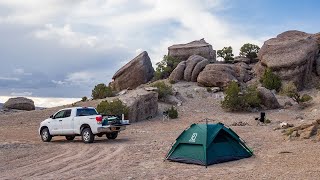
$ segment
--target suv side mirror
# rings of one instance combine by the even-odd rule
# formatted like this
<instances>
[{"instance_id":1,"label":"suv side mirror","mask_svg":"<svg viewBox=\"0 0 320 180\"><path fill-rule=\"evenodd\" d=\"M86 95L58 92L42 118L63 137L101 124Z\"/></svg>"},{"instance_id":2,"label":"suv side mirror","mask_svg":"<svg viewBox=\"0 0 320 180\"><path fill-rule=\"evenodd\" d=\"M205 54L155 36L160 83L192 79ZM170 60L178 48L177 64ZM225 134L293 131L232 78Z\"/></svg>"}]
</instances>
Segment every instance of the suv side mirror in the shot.
<instances>
[{"instance_id":1,"label":"suv side mirror","mask_svg":"<svg viewBox=\"0 0 320 180\"><path fill-rule=\"evenodd\" d=\"M49 117L53 119L53 115L52 115Z\"/></svg>"}]
</instances>

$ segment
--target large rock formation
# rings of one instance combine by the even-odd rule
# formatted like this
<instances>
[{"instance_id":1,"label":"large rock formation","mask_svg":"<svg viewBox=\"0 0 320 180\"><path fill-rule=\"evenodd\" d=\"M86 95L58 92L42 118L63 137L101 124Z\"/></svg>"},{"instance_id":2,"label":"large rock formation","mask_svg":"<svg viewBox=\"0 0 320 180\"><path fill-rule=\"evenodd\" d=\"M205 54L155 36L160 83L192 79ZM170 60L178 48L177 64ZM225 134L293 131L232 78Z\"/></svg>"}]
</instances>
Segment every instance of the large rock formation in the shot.
<instances>
[{"instance_id":1,"label":"large rock formation","mask_svg":"<svg viewBox=\"0 0 320 180\"><path fill-rule=\"evenodd\" d=\"M186 66L186 61L181 61L183 62L180 62L177 66L172 72L169 77L169 81L177 82L183 79L184 77L184 73Z\"/></svg>"},{"instance_id":2,"label":"large rock formation","mask_svg":"<svg viewBox=\"0 0 320 180\"><path fill-rule=\"evenodd\" d=\"M194 67L201 61L206 59L198 55L193 55L191 56L190 56L186 62L186 67L184 73L184 80L189 81L191 81L191 77L194 69Z\"/></svg>"},{"instance_id":3,"label":"large rock formation","mask_svg":"<svg viewBox=\"0 0 320 180\"><path fill-rule=\"evenodd\" d=\"M261 103L268 109L275 109L280 108L280 104L278 103L277 99L273 93L269 90L263 87L258 87L257 89L259 98L261 99Z\"/></svg>"},{"instance_id":4,"label":"large rock formation","mask_svg":"<svg viewBox=\"0 0 320 180\"><path fill-rule=\"evenodd\" d=\"M35 110L35 108L34 101L30 99L23 97L17 97L15 98L11 98L6 102L5 103L3 106L3 108L12 109L23 110L32 111L30 110Z\"/></svg>"},{"instance_id":5,"label":"large rock formation","mask_svg":"<svg viewBox=\"0 0 320 180\"><path fill-rule=\"evenodd\" d=\"M153 91L147 91L144 89L135 89L137 90L129 91L128 93L118 97L121 101L129 107L129 111L128 118L131 122L136 122L151 118L156 116L157 115L158 107L158 93Z\"/></svg>"},{"instance_id":6,"label":"large rock formation","mask_svg":"<svg viewBox=\"0 0 320 180\"><path fill-rule=\"evenodd\" d=\"M305 83L309 81L312 71L312 67L315 61L316 57L318 53L318 45L316 39L313 35L298 31L288 31L278 35L276 38L270 39L266 41L258 53L258 57L260 61L255 69L258 76L261 76L267 67L271 69L284 81L293 81L297 86L300 89L304 87Z\"/></svg>"},{"instance_id":7,"label":"large rock formation","mask_svg":"<svg viewBox=\"0 0 320 180\"><path fill-rule=\"evenodd\" d=\"M251 62L251 60L249 58L241 56L236 56L234 59L234 63L245 62L243 63L250 64Z\"/></svg>"},{"instance_id":8,"label":"large rock formation","mask_svg":"<svg viewBox=\"0 0 320 180\"><path fill-rule=\"evenodd\" d=\"M204 69L199 75L197 78L197 80L198 84L203 86L210 87L225 87L232 81L238 81L236 77L236 74L234 69L231 65L225 64L208 64Z\"/></svg>"},{"instance_id":9,"label":"large rock formation","mask_svg":"<svg viewBox=\"0 0 320 180\"><path fill-rule=\"evenodd\" d=\"M203 86L212 87L218 87L223 88L227 86L231 81L236 81L242 83L242 82L246 82L252 79L253 75L252 74L251 69L247 64L243 63L238 63L234 64L208 64L200 74L198 75L197 80L198 84Z\"/></svg>"},{"instance_id":10,"label":"large rock formation","mask_svg":"<svg viewBox=\"0 0 320 180\"><path fill-rule=\"evenodd\" d=\"M147 52L145 51L144 51L116 72L113 77L113 81L111 85L115 90L119 91L125 89L133 89L137 87L142 84L146 83L152 79L154 75L154 70L152 66L152 64Z\"/></svg>"},{"instance_id":11,"label":"large rock formation","mask_svg":"<svg viewBox=\"0 0 320 180\"><path fill-rule=\"evenodd\" d=\"M203 59L203 60L198 63L197 63L192 72L191 79L192 82L196 82L197 80L197 78L200 73L206 66L207 64L208 66L209 62L207 59Z\"/></svg>"},{"instance_id":12,"label":"large rock formation","mask_svg":"<svg viewBox=\"0 0 320 180\"><path fill-rule=\"evenodd\" d=\"M173 45L168 48L168 55L173 57L182 61L186 61L191 55L199 55L207 59L211 62L212 62L216 61L216 52L217 51L213 50L212 46L203 39L195 41L185 44L181 44Z\"/></svg>"}]
</instances>

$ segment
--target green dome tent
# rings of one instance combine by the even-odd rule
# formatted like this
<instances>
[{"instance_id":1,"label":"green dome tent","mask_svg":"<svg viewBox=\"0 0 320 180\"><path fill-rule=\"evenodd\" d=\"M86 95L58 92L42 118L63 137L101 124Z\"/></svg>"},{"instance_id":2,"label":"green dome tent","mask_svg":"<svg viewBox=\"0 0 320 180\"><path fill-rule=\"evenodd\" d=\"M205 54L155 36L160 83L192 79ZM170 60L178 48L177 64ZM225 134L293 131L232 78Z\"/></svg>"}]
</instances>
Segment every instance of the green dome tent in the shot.
<instances>
[{"instance_id":1,"label":"green dome tent","mask_svg":"<svg viewBox=\"0 0 320 180\"><path fill-rule=\"evenodd\" d=\"M221 122L217 124L193 124L187 129L183 131L177 139L175 143L167 154L166 159L173 161L203 165L207 166L208 165L245 158L251 157L253 153L245 144L235 132L229 128L225 127Z\"/></svg>"}]
</instances>

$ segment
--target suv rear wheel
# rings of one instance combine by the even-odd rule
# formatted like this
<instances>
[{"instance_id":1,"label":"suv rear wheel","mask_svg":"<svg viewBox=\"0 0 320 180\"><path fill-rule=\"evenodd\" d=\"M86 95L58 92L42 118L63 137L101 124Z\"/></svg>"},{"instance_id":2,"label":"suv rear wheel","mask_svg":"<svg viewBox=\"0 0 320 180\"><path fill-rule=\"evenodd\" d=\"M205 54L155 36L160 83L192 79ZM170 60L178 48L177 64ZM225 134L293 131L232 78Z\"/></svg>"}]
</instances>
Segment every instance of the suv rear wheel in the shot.
<instances>
[{"instance_id":1,"label":"suv rear wheel","mask_svg":"<svg viewBox=\"0 0 320 180\"><path fill-rule=\"evenodd\" d=\"M107 133L106 136L108 139L116 139L118 135L118 132L113 132L111 133Z\"/></svg>"},{"instance_id":2,"label":"suv rear wheel","mask_svg":"<svg viewBox=\"0 0 320 180\"><path fill-rule=\"evenodd\" d=\"M94 140L94 136L90 128L84 128L81 133L82 139L83 142L86 143L92 143Z\"/></svg>"},{"instance_id":3,"label":"suv rear wheel","mask_svg":"<svg viewBox=\"0 0 320 180\"><path fill-rule=\"evenodd\" d=\"M41 138L43 142L50 142L52 138L51 134L50 133L48 128L43 128L41 131Z\"/></svg>"}]
</instances>

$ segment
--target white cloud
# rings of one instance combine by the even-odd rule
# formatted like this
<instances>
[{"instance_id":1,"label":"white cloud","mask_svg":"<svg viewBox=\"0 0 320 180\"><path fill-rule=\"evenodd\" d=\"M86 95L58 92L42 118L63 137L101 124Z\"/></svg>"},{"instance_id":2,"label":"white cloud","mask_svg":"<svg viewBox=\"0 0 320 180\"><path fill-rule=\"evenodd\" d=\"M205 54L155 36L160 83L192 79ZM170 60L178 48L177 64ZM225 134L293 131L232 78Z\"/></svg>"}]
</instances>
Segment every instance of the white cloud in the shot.
<instances>
[{"instance_id":1,"label":"white cloud","mask_svg":"<svg viewBox=\"0 0 320 180\"><path fill-rule=\"evenodd\" d=\"M11 96L32 96L33 93L31 92L13 92L12 91Z\"/></svg>"},{"instance_id":2,"label":"white cloud","mask_svg":"<svg viewBox=\"0 0 320 180\"><path fill-rule=\"evenodd\" d=\"M9 81L19 81L20 79L19 78L11 77L0 77L0 80Z\"/></svg>"}]
</instances>

